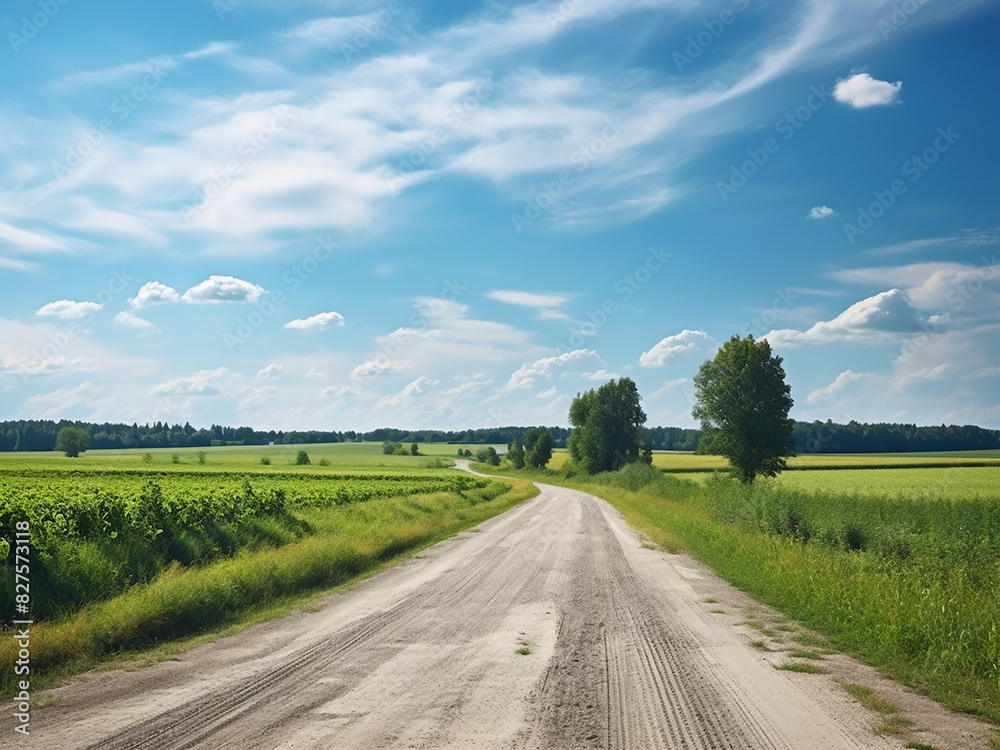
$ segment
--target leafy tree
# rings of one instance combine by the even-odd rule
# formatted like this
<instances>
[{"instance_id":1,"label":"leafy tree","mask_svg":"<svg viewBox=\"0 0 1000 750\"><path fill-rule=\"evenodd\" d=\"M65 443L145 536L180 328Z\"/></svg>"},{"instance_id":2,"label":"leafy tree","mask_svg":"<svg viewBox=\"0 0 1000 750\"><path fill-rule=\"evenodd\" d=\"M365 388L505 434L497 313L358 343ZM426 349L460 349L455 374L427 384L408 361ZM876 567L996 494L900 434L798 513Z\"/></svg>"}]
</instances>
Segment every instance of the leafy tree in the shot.
<instances>
[{"instance_id":1,"label":"leafy tree","mask_svg":"<svg viewBox=\"0 0 1000 750\"><path fill-rule=\"evenodd\" d=\"M792 454L792 421L787 417L793 402L782 365L782 357L773 355L769 342L763 340L757 341L750 335L745 338L734 336L722 346L714 358L703 363L694 379L696 390L696 403L692 411L694 417L701 420L708 451L725 456L741 481L751 483L757 475L774 476L786 467L785 457Z\"/></svg>"},{"instance_id":2,"label":"leafy tree","mask_svg":"<svg viewBox=\"0 0 1000 750\"><path fill-rule=\"evenodd\" d=\"M529 468L538 469L544 468L552 457L553 441L551 434L547 428L541 427L530 427L525 430L524 439L524 462Z\"/></svg>"},{"instance_id":3,"label":"leafy tree","mask_svg":"<svg viewBox=\"0 0 1000 750\"><path fill-rule=\"evenodd\" d=\"M642 441L641 427L645 423L646 415L640 407L640 397L635 383L630 377L610 381L599 388L577 396L571 404L569 418L573 428L568 439L567 445L573 461L584 471L591 474L614 470L625 464L639 460Z\"/></svg>"},{"instance_id":4,"label":"leafy tree","mask_svg":"<svg viewBox=\"0 0 1000 750\"><path fill-rule=\"evenodd\" d=\"M295 463L297 465L308 465L311 463L310 458L308 454L304 449L300 449L296 454Z\"/></svg>"},{"instance_id":5,"label":"leafy tree","mask_svg":"<svg viewBox=\"0 0 1000 750\"><path fill-rule=\"evenodd\" d=\"M473 456L471 449L466 448L464 451L464 456L467 458L472 458Z\"/></svg>"},{"instance_id":6,"label":"leafy tree","mask_svg":"<svg viewBox=\"0 0 1000 750\"><path fill-rule=\"evenodd\" d=\"M410 455L417 456L419 455L418 444L419 443L413 442L410 447Z\"/></svg>"},{"instance_id":7,"label":"leafy tree","mask_svg":"<svg viewBox=\"0 0 1000 750\"><path fill-rule=\"evenodd\" d=\"M500 462L499 456L496 450L493 446L488 446L478 450L475 455L476 461L482 463L495 466L498 466Z\"/></svg>"},{"instance_id":8,"label":"leafy tree","mask_svg":"<svg viewBox=\"0 0 1000 750\"><path fill-rule=\"evenodd\" d=\"M67 457L79 457L80 453L85 451L89 444L89 435L86 429L75 427L64 427L57 433L56 449L64 452Z\"/></svg>"},{"instance_id":9,"label":"leafy tree","mask_svg":"<svg viewBox=\"0 0 1000 750\"><path fill-rule=\"evenodd\" d=\"M395 454L400 445L400 444L387 439L382 442L382 448L383 454L387 455L391 455Z\"/></svg>"},{"instance_id":10,"label":"leafy tree","mask_svg":"<svg viewBox=\"0 0 1000 750\"><path fill-rule=\"evenodd\" d=\"M507 459L515 469L522 469L525 465L525 450L520 440L516 439L508 444L508 448Z\"/></svg>"}]
</instances>

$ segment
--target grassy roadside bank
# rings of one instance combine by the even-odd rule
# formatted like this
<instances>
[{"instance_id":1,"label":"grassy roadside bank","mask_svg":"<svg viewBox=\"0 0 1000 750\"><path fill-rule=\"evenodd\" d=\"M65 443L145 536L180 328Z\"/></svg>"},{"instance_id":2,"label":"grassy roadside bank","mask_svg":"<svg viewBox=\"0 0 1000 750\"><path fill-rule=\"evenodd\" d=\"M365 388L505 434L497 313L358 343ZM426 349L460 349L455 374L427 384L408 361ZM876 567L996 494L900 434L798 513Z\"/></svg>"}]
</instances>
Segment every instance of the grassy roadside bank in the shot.
<instances>
[{"instance_id":1,"label":"grassy roadside bank","mask_svg":"<svg viewBox=\"0 0 1000 750\"><path fill-rule=\"evenodd\" d=\"M1000 579L1000 498L940 499L819 494L761 484L750 496L728 482L698 483L635 466L621 472L595 477L566 477L554 472L530 474L536 480L572 487L604 498L623 514L628 523L670 552L689 552L735 586L828 637L835 646L950 707L1000 723L1000 593L995 582Z\"/></svg>"},{"instance_id":2,"label":"grassy roadside bank","mask_svg":"<svg viewBox=\"0 0 1000 750\"><path fill-rule=\"evenodd\" d=\"M138 585L116 598L86 607L71 617L31 627L31 683L34 691L45 687L57 679L92 668L103 661L199 633L259 619L262 612L281 604L288 606L312 594L351 581L486 520L537 494L537 489L526 480L508 479L477 489L386 498L361 503L323 508L306 508L295 512L314 530L309 537L279 547L241 552L230 558L199 568L171 567L147 584ZM0 633L0 691L9 695L14 687L17 645L7 629Z\"/></svg>"}]
</instances>

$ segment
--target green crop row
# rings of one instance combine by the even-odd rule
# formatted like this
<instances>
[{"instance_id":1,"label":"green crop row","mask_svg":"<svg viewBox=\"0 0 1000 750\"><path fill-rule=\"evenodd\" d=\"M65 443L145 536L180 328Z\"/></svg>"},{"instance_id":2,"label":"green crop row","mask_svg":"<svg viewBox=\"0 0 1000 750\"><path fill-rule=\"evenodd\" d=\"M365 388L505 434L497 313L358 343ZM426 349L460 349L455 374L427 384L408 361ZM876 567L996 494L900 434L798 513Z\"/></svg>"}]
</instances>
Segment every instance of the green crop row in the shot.
<instances>
[{"instance_id":1,"label":"green crop row","mask_svg":"<svg viewBox=\"0 0 1000 750\"><path fill-rule=\"evenodd\" d=\"M9 620L14 608L14 563L10 543L15 524L27 522L30 532L32 616L45 619L115 595L140 582L148 581L169 564L198 565L234 554L238 549L282 545L311 533L308 525L294 514L297 509L330 507L380 498L444 491L460 492L484 486L489 480L463 474L326 475L321 478L305 475L246 476L222 474L163 474L114 472L98 475L68 476L63 472L52 475L9 477L0 482L0 582L0 610Z\"/></svg>"}]
</instances>

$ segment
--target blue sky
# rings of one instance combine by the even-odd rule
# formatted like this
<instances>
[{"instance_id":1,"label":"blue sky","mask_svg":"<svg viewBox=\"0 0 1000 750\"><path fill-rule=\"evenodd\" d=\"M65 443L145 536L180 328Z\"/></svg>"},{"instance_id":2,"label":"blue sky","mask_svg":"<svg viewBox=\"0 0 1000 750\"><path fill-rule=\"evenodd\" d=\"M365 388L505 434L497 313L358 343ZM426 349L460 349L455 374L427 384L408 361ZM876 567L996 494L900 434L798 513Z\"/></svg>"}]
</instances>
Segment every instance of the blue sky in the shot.
<instances>
[{"instance_id":1,"label":"blue sky","mask_svg":"<svg viewBox=\"0 0 1000 750\"><path fill-rule=\"evenodd\" d=\"M0 258L0 417L243 424L266 429L458 428L515 424L565 424L572 396L618 375L636 379L650 424L691 426L692 379L699 365L732 335L766 336L784 360L797 418L1000 425L1000 98L1000 3L977 0L794 2L667 0L461 3L209 0L141 3L40 0L5 3L2 12Z\"/></svg>"}]
</instances>

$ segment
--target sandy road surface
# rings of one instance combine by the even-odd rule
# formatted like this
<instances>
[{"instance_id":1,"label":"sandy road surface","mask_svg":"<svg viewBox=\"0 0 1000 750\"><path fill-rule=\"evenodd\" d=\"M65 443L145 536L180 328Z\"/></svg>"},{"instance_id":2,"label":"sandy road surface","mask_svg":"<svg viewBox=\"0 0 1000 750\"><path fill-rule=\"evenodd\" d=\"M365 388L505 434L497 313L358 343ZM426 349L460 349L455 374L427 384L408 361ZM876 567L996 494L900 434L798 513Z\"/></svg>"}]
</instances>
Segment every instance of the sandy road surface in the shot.
<instances>
[{"instance_id":1,"label":"sandy road surface","mask_svg":"<svg viewBox=\"0 0 1000 750\"><path fill-rule=\"evenodd\" d=\"M589 495L543 484L541 496L366 581L351 591L329 597L316 612L298 613L185 652L179 659L134 671L117 671L90 676L40 697L56 703L33 711L30 738L17 737L15 745L60 750L74 748L473 748L805 748L901 748L901 740L878 737L871 730L873 719L827 677L774 670L770 657L748 646L750 635L705 598L740 596L689 558L646 549L610 506ZM4 746L13 733L4 718Z\"/></svg>"}]
</instances>

